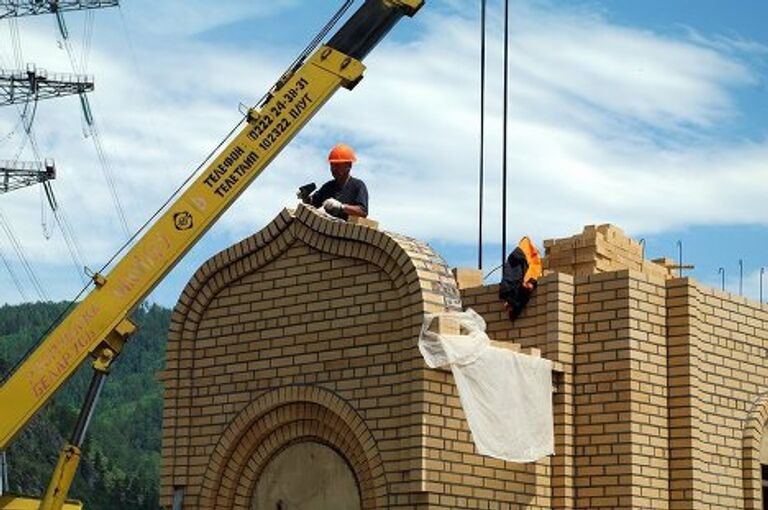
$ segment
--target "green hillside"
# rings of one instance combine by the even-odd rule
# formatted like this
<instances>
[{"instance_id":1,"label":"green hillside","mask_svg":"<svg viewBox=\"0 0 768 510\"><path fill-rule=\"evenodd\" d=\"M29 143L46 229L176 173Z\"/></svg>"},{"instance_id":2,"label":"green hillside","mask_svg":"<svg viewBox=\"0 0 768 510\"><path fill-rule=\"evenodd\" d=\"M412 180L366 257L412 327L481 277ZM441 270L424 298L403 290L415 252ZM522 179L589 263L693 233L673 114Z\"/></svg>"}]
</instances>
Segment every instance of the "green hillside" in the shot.
<instances>
[{"instance_id":1,"label":"green hillside","mask_svg":"<svg viewBox=\"0 0 768 510\"><path fill-rule=\"evenodd\" d=\"M155 375L163 367L170 310L154 305L140 307L133 318L140 328L114 366L104 388L85 442L82 463L69 496L83 501L88 510L157 509L161 437L162 389ZM10 468L9 479L12 491L39 496L44 492L57 459L59 448L70 435L91 376L90 364L85 364L14 442L8 450ZM29 348L66 307L65 303L37 303L0 307L0 373L4 374Z\"/></svg>"}]
</instances>

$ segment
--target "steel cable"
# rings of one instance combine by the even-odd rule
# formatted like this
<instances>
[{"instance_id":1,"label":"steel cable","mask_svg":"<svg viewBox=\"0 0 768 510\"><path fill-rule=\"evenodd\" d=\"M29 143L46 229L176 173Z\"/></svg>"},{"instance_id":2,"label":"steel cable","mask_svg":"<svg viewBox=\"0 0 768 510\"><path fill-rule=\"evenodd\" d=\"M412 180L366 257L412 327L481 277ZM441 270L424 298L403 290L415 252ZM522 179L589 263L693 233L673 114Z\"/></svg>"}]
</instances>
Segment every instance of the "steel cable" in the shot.
<instances>
[{"instance_id":1,"label":"steel cable","mask_svg":"<svg viewBox=\"0 0 768 510\"><path fill-rule=\"evenodd\" d=\"M22 266L33 286L36 292L42 301L51 301L41 284L27 258L23 248L9 223L2 212L0 210L0 226L5 232Z\"/></svg>"},{"instance_id":2,"label":"steel cable","mask_svg":"<svg viewBox=\"0 0 768 510\"><path fill-rule=\"evenodd\" d=\"M81 96L84 116L86 120L86 128L92 139L102 173L104 177L122 228L126 237L130 237L130 230L124 208L118 192L112 166L102 143L99 129L97 127L95 117L85 95ZM68 55L72 69L77 74L84 74L85 57L79 64L68 35L64 21L63 15L59 15L59 27L65 49ZM85 55L85 48L91 46L89 41L83 40L83 58ZM85 37L89 35L86 31Z\"/></svg>"},{"instance_id":3,"label":"steel cable","mask_svg":"<svg viewBox=\"0 0 768 510\"><path fill-rule=\"evenodd\" d=\"M0 249L0 258L5 266L24 302L28 302L29 299L22 286L9 261L6 257L1 248Z\"/></svg>"},{"instance_id":4,"label":"steel cable","mask_svg":"<svg viewBox=\"0 0 768 510\"><path fill-rule=\"evenodd\" d=\"M479 190L478 219L478 269L482 270L483 264L483 225L484 179L484 154L485 132L485 80L486 74L485 70L486 50L486 8L487 0L481 0L481 23L480 90L480 136L479 159Z\"/></svg>"},{"instance_id":5,"label":"steel cable","mask_svg":"<svg viewBox=\"0 0 768 510\"><path fill-rule=\"evenodd\" d=\"M505 0L504 17L504 44L503 59L504 63L503 78L503 129L502 142L503 146L502 153L502 259L501 263L504 264L506 260L507 240L507 160L508 138L508 85L509 81L508 77L509 57L508 51L509 39L509 0Z\"/></svg>"}]
</instances>

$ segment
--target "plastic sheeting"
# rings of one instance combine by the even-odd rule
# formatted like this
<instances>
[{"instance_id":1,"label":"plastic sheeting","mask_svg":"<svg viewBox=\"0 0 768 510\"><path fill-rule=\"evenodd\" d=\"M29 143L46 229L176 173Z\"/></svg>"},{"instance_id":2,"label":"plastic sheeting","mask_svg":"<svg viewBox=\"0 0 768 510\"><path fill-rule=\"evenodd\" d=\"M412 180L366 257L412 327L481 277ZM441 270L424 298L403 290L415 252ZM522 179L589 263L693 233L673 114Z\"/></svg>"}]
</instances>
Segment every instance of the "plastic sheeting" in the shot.
<instances>
[{"instance_id":1,"label":"plastic sheeting","mask_svg":"<svg viewBox=\"0 0 768 510\"><path fill-rule=\"evenodd\" d=\"M442 314L460 322L461 335L442 335L429 331L430 325L438 315L426 314L419 341L419 348L428 366L432 368L450 367L477 451L481 454L513 462L533 462L554 453L554 433L552 403L552 363L545 359L520 354L510 350L492 346L486 332L486 322L472 308L466 311Z\"/></svg>"}]
</instances>

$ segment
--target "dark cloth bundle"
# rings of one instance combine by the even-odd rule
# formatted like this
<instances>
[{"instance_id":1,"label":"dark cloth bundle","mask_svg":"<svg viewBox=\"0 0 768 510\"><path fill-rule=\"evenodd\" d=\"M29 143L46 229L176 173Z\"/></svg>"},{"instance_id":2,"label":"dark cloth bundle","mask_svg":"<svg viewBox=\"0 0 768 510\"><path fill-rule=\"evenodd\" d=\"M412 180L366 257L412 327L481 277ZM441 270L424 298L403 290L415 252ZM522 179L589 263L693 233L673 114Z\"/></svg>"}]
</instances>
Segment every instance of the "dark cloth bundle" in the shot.
<instances>
[{"instance_id":1,"label":"dark cloth bundle","mask_svg":"<svg viewBox=\"0 0 768 510\"><path fill-rule=\"evenodd\" d=\"M516 319L520 314L528 302L533 291L536 285L536 280L532 280L529 285L525 285L525 276L529 268L529 263L523 250L518 246L509 255L504 265L502 278L499 291L499 298L504 301L509 305L509 316L510 320Z\"/></svg>"}]
</instances>

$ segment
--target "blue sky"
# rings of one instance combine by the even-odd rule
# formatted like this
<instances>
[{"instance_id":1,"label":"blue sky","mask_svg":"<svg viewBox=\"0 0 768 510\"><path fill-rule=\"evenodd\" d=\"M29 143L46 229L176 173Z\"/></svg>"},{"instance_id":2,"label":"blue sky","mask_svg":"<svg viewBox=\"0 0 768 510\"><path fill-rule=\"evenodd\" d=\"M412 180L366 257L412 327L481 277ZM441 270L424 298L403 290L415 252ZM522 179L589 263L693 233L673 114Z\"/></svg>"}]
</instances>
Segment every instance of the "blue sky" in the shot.
<instances>
[{"instance_id":1,"label":"blue sky","mask_svg":"<svg viewBox=\"0 0 768 510\"><path fill-rule=\"evenodd\" d=\"M760 21L768 19L768 4L756 0L728 2L712 0L570 1L511 1L509 240L528 234L538 241L577 234L585 224L614 223L636 238L646 238L649 257L677 256L677 240L683 241L685 263L696 264L693 277L719 287L718 267L726 267L729 290L737 290L738 260L744 260L746 294L757 297L759 268L768 264L768 37ZM372 190L371 214L386 228L429 240L454 267L476 265L477 210L479 3L462 0L431 0L415 20L405 20L369 58L366 78L354 92L341 91L150 297L171 306L193 271L208 257L262 227L291 201L297 184L328 179L324 158L329 146L342 139L357 147L361 161L354 171ZM94 13L94 36L85 70L95 76L97 90L91 97L101 137L131 228L140 226L238 120L238 103L253 104L341 2L231 0L226 2L125 0L121 8ZM41 104L34 123L42 154L56 158L60 175L54 185L88 267L99 268L124 241L92 140L84 137L78 101L71 98ZM39 189L29 189L2 196L0 210L12 224L36 273L52 299L71 298L81 286L59 231L46 241L41 230ZM491 270L500 257L501 0L489 0L488 134L485 269ZM51 71L73 71L50 16L16 21L21 36L22 62L35 62ZM5 138L18 121L16 110L0 110L0 159L12 158L24 143L18 134ZM0 67L16 66L9 22L0 22ZM87 15L67 14L75 54L80 55ZM0 236L0 248L10 260L28 296L36 296L6 239ZM0 302L19 302L22 298L5 270L0 273ZM23 147L21 159L31 159L29 147Z\"/></svg>"}]
</instances>

